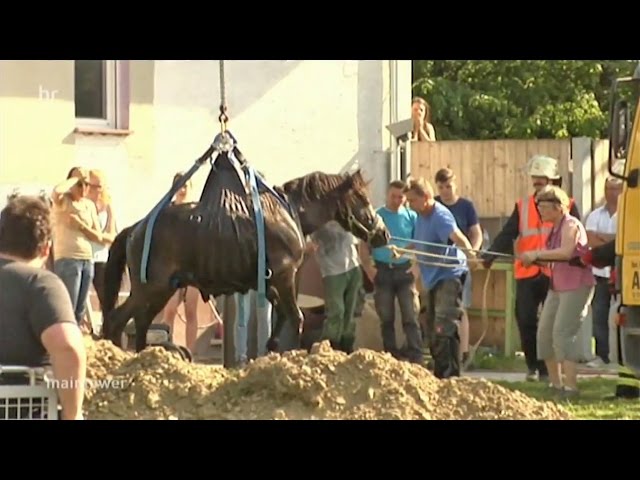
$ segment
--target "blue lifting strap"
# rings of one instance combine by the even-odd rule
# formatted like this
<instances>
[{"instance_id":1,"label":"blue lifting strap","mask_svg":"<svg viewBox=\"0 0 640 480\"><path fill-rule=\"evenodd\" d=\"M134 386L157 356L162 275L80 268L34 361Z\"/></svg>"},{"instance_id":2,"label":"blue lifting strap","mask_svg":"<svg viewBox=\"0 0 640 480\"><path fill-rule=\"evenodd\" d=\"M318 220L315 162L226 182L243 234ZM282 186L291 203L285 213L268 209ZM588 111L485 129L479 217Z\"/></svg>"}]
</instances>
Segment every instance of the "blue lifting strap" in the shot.
<instances>
[{"instance_id":1,"label":"blue lifting strap","mask_svg":"<svg viewBox=\"0 0 640 480\"><path fill-rule=\"evenodd\" d=\"M202 163L196 162L189 171L185 173L181 179L177 182L152 210L147 217L147 221L144 240L141 264L141 282L145 285L147 282L147 269L150 251L151 242L153 230L156 220L161 211L169 204L174 196L186 183L202 165ZM135 228L134 232L140 228L140 224Z\"/></svg>"},{"instance_id":2,"label":"blue lifting strap","mask_svg":"<svg viewBox=\"0 0 640 480\"><path fill-rule=\"evenodd\" d=\"M299 229L300 234L304 243L304 238L302 235L302 226L300 222L300 219L294 210L292 205L284 196L280 194L274 189L266 183L262 177L257 173L255 173L256 181L258 188L263 187L273 195L287 210Z\"/></svg>"},{"instance_id":3,"label":"blue lifting strap","mask_svg":"<svg viewBox=\"0 0 640 480\"><path fill-rule=\"evenodd\" d=\"M196 161L189 171L187 171L181 179L175 184L146 217L147 223L145 233L141 263L141 283L146 284L148 280L147 271L152 236L155 223L158 215L171 201L174 196L186 183L201 166L205 164L204 160L209 152L217 151L219 152L228 148L235 146L236 141L231 132L227 131L226 135L218 134L215 138L210 149L205 155ZM141 228L139 224L132 233L135 234Z\"/></svg>"},{"instance_id":4,"label":"blue lifting strap","mask_svg":"<svg viewBox=\"0 0 640 480\"><path fill-rule=\"evenodd\" d=\"M247 165L245 167L251 189L253 208L254 210L258 241L258 252L257 303L258 307L265 307L267 302L266 295L266 254L264 224L264 218L254 169Z\"/></svg>"}]
</instances>

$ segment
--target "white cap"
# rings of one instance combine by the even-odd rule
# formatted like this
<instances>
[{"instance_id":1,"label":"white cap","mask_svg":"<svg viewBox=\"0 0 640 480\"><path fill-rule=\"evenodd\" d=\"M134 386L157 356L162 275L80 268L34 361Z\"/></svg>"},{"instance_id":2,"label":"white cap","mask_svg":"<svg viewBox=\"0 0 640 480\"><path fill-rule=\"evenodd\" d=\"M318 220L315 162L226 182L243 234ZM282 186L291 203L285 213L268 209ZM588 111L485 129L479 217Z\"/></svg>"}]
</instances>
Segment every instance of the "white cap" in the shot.
<instances>
[{"instance_id":1,"label":"white cap","mask_svg":"<svg viewBox=\"0 0 640 480\"><path fill-rule=\"evenodd\" d=\"M529 160L528 165L528 175L534 177L545 177L552 180L561 178L560 177L557 160L551 157L543 155L536 155Z\"/></svg>"}]
</instances>

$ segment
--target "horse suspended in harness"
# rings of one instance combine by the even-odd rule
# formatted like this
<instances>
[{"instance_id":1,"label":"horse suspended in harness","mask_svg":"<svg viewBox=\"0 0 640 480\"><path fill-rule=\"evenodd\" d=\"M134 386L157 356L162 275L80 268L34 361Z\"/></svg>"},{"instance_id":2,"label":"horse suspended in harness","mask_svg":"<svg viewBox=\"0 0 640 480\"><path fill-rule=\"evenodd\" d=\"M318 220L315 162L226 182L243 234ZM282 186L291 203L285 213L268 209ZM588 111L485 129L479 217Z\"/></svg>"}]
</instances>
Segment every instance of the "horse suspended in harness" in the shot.
<instances>
[{"instance_id":1,"label":"horse suspended in harness","mask_svg":"<svg viewBox=\"0 0 640 480\"><path fill-rule=\"evenodd\" d=\"M332 220L336 220L346 229L375 248L388 242L389 232L374 211L366 190L367 185L359 171L353 174L327 174L315 172L288 182L281 187L270 187L244 158L233 135L226 129L226 107L223 93L220 120L223 129L208 149L170 190L144 219L122 231L112 244L105 272L105 295L103 335L119 346L122 332L130 319L135 318L137 352L146 347L146 333L151 323L177 289L189 286L198 287L205 302L212 296L229 295L257 290L259 306L271 301L277 313L277 321L267 345L268 351L278 350L278 338L285 322L293 322L299 339L303 317L296 304L297 290L296 274L304 259L305 237ZM172 197L207 160L212 165L201 196L197 203L170 205ZM115 306L123 274L127 266L131 276L131 293L123 305ZM224 71L221 65L221 85Z\"/></svg>"}]
</instances>

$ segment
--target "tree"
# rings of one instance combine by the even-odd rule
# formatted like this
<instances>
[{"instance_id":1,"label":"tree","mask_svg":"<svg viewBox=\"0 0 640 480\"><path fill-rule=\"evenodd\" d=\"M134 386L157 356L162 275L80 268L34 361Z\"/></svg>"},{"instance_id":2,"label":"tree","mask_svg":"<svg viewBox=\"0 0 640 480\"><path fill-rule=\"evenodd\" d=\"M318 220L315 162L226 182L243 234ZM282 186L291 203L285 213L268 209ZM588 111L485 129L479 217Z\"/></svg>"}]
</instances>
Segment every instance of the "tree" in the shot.
<instances>
[{"instance_id":1,"label":"tree","mask_svg":"<svg viewBox=\"0 0 640 480\"><path fill-rule=\"evenodd\" d=\"M550 139L577 136L604 138L608 137L610 85L615 77L632 75L638 61L627 60L605 61L570 61L558 60L540 61L508 60L486 61L440 61L418 60L413 62L413 93L426 99L432 107L432 119L440 139L499 139L504 138L527 139Z\"/></svg>"}]
</instances>

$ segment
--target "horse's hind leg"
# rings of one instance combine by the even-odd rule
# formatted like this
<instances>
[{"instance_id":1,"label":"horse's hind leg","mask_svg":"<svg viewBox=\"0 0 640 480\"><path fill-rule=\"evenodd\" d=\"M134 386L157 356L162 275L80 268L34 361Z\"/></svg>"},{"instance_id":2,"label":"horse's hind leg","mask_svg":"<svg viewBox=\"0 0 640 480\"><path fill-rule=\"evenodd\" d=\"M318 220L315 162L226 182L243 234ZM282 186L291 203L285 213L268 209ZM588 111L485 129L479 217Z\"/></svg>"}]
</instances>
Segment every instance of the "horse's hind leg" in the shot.
<instances>
[{"instance_id":1,"label":"horse's hind leg","mask_svg":"<svg viewBox=\"0 0 640 480\"><path fill-rule=\"evenodd\" d=\"M303 315L297 305L297 296L293 272L285 272L271 283L278 292L278 299L276 303L277 321L272 331L272 333L267 343L267 349L271 352L277 351L279 344L279 337L285 322L289 321L294 323L294 329L296 333L296 348L300 348L300 339L303 323Z\"/></svg>"},{"instance_id":2,"label":"horse's hind leg","mask_svg":"<svg viewBox=\"0 0 640 480\"><path fill-rule=\"evenodd\" d=\"M103 321L103 325L109 327L103 330L103 337L116 345L117 347L122 348L122 334L129 320L135 316L140 307L133 295L130 295L124 303L116 308L112 311L108 322Z\"/></svg>"},{"instance_id":3,"label":"horse's hind leg","mask_svg":"<svg viewBox=\"0 0 640 480\"><path fill-rule=\"evenodd\" d=\"M164 290L160 291L155 291L147 296L151 298L148 302L145 308L139 310L135 316L136 336L136 351L139 352L145 349L146 347L147 334L149 327L155 318L165 306L173 294L175 290Z\"/></svg>"}]
</instances>

